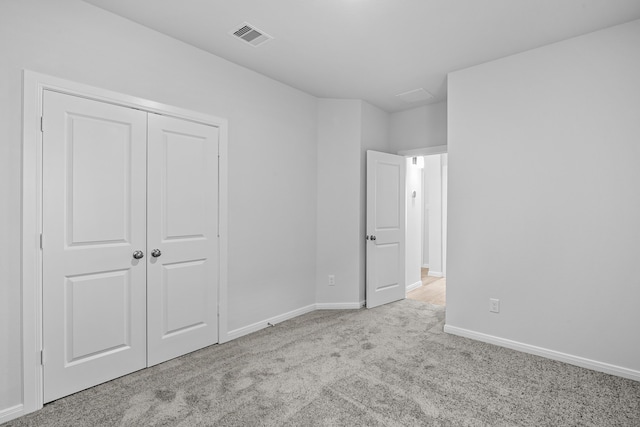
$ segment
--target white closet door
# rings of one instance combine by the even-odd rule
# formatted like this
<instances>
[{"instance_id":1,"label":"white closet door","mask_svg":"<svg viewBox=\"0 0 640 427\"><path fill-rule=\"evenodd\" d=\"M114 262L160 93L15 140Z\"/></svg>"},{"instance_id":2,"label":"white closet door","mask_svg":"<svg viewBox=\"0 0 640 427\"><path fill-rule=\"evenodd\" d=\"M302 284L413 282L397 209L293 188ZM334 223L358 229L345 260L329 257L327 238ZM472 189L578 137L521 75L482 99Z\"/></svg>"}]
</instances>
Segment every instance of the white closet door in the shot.
<instances>
[{"instance_id":1,"label":"white closet door","mask_svg":"<svg viewBox=\"0 0 640 427\"><path fill-rule=\"evenodd\" d=\"M218 262L218 128L149 113L148 130L148 247L150 257L148 267L148 362L149 366L218 342L217 308L219 267Z\"/></svg>"},{"instance_id":2,"label":"white closet door","mask_svg":"<svg viewBox=\"0 0 640 427\"><path fill-rule=\"evenodd\" d=\"M134 259L133 252L145 250L146 205L146 113L140 111L45 90L43 118L43 321L44 359L44 402L50 401L145 367L146 363L146 258Z\"/></svg>"}]
</instances>

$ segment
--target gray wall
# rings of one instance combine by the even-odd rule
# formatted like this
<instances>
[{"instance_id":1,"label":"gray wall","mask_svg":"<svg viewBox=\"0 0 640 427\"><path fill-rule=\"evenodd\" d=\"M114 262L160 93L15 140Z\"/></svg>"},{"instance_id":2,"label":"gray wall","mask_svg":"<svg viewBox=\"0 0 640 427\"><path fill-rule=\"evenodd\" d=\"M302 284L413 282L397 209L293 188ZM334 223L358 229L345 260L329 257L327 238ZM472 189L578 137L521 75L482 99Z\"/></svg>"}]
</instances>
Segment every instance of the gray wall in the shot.
<instances>
[{"instance_id":1,"label":"gray wall","mask_svg":"<svg viewBox=\"0 0 640 427\"><path fill-rule=\"evenodd\" d=\"M362 133L360 149L360 209L359 222L360 222L358 239L360 256L359 261L359 269L360 273L359 284L359 302L365 301L366 258L366 169L366 151L371 150L388 153L396 153L391 150L389 141L390 125L390 115L369 103L362 101L362 119L361 123Z\"/></svg>"},{"instance_id":2,"label":"gray wall","mask_svg":"<svg viewBox=\"0 0 640 427\"><path fill-rule=\"evenodd\" d=\"M358 267L359 251L358 241L360 209L359 198L360 182L360 157L362 100L322 99L318 101L318 142L317 217L317 256L316 299L318 303L359 303L359 293L358 288L360 271ZM330 274L335 276L335 286L328 286L328 278Z\"/></svg>"},{"instance_id":3,"label":"gray wall","mask_svg":"<svg viewBox=\"0 0 640 427\"><path fill-rule=\"evenodd\" d=\"M389 114L361 100L335 99L319 99L318 104L318 133L317 242L316 297L318 303L332 305L337 308L342 304L349 304L356 308L365 298L365 289L366 163L366 150L389 152ZM336 286L328 286L328 275L335 275Z\"/></svg>"},{"instance_id":4,"label":"gray wall","mask_svg":"<svg viewBox=\"0 0 640 427\"><path fill-rule=\"evenodd\" d=\"M316 141L317 99L311 96L207 53L79 1L1 0L0 5L0 184L0 385L0 411L21 402L21 351L20 247L22 70L27 69L229 119L229 306L229 329L232 330L315 303L316 228L316 181L317 159ZM358 152L353 160L358 164Z\"/></svg>"},{"instance_id":5,"label":"gray wall","mask_svg":"<svg viewBox=\"0 0 640 427\"><path fill-rule=\"evenodd\" d=\"M610 365L640 379L640 341L638 337L640 290L640 190L640 20L625 24L449 74L448 116L449 160L449 228L447 295L447 325L544 349ZM500 298L501 313L489 313L489 298Z\"/></svg>"},{"instance_id":6,"label":"gray wall","mask_svg":"<svg viewBox=\"0 0 640 427\"><path fill-rule=\"evenodd\" d=\"M437 146L447 144L447 101L427 105L391 114L389 122L390 144L394 152Z\"/></svg>"}]
</instances>

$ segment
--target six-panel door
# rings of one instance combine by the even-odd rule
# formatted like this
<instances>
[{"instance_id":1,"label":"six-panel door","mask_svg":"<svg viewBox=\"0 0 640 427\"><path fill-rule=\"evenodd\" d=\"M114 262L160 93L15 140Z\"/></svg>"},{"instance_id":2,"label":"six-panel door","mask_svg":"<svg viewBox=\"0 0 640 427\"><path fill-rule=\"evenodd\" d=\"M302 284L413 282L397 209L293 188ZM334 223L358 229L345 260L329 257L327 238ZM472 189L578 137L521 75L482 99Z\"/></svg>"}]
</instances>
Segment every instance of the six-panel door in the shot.
<instances>
[{"instance_id":1,"label":"six-panel door","mask_svg":"<svg viewBox=\"0 0 640 427\"><path fill-rule=\"evenodd\" d=\"M48 91L44 93L43 172L43 329L45 361L44 370L44 401L47 402L142 368L146 366L146 258L137 260L132 257L133 251L146 249L146 113L139 111Z\"/></svg>"}]
</instances>

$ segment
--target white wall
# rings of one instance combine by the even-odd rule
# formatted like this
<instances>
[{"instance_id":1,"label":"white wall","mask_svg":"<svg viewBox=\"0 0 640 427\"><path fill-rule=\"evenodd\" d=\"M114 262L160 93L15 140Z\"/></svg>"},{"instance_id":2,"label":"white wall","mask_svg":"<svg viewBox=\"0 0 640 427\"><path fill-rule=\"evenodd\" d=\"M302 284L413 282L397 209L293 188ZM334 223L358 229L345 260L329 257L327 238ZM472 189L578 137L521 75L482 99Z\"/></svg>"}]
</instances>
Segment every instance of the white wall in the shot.
<instances>
[{"instance_id":1,"label":"white wall","mask_svg":"<svg viewBox=\"0 0 640 427\"><path fill-rule=\"evenodd\" d=\"M429 173L425 170L423 170L423 180L422 184L423 194L423 219L422 228L423 232L422 245L422 267L429 268L429 260L430 256L429 251L429 232L430 228L429 219L429 186L428 179ZM427 156L423 156L423 161L426 168L426 160Z\"/></svg>"},{"instance_id":2,"label":"white wall","mask_svg":"<svg viewBox=\"0 0 640 427\"><path fill-rule=\"evenodd\" d=\"M581 363L577 357L596 362L598 369L612 369L640 379L640 308L640 276L637 271L640 259L640 77L640 20L625 24L449 74L449 244L446 325L513 341L570 355L574 363ZM488 298L500 298L500 314L488 312Z\"/></svg>"},{"instance_id":3,"label":"white wall","mask_svg":"<svg viewBox=\"0 0 640 427\"><path fill-rule=\"evenodd\" d=\"M0 4L0 181L0 371L0 412L21 402L20 305L20 246L22 68L218 116L229 119L229 328L233 330L311 304L315 303L316 223L316 98L82 2L73 0L2 0ZM353 154L353 162L358 165L358 151Z\"/></svg>"},{"instance_id":4,"label":"white wall","mask_svg":"<svg viewBox=\"0 0 640 427\"><path fill-rule=\"evenodd\" d=\"M359 217L360 223L360 233L358 237L360 252L359 266L360 270L359 291L359 302L365 301L366 257L366 242L365 238L366 234L366 150L373 150L388 153L392 153L389 140L389 125L390 115L384 111L366 102L362 101L361 135L360 160L360 213Z\"/></svg>"},{"instance_id":5,"label":"white wall","mask_svg":"<svg viewBox=\"0 0 640 427\"><path fill-rule=\"evenodd\" d=\"M390 142L393 152L443 145L447 145L447 103L445 101L434 104L431 104L400 112L394 113L390 115Z\"/></svg>"},{"instance_id":6,"label":"white wall","mask_svg":"<svg viewBox=\"0 0 640 427\"><path fill-rule=\"evenodd\" d=\"M359 292L360 274L359 263L360 181L360 155L361 133L362 101L355 100L320 99L318 103L318 118L317 149L318 167L317 190L317 236L316 301L323 304L334 303L359 303ZM328 275L335 275L335 286L328 286Z\"/></svg>"},{"instance_id":7,"label":"white wall","mask_svg":"<svg viewBox=\"0 0 640 427\"><path fill-rule=\"evenodd\" d=\"M407 158L406 161L406 225L405 254L405 280L407 288L413 285L421 286L422 249L423 217L424 208L423 199L423 170L416 165L413 165L412 158ZM415 190L416 196L412 197Z\"/></svg>"},{"instance_id":8,"label":"white wall","mask_svg":"<svg viewBox=\"0 0 640 427\"><path fill-rule=\"evenodd\" d=\"M441 197L442 215L441 222L442 244L442 251L441 255L442 261L442 273L445 278L447 274L447 247L448 213L448 153L440 154L441 160L441 166L442 170L441 177Z\"/></svg>"},{"instance_id":9,"label":"white wall","mask_svg":"<svg viewBox=\"0 0 640 427\"><path fill-rule=\"evenodd\" d=\"M360 100L330 99L319 99L318 104L318 190L317 241L316 298L318 303L338 307L342 304L349 304L356 308L365 298L366 177L366 150L389 152L388 137L388 113ZM335 286L328 286L328 277L335 274Z\"/></svg>"},{"instance_id":10,"label":"white wall","mask_svg":"<svg viewBox=\"0 0 640 427\"><path fill-rule=\"evenodd\" d=\"M443 277L443 219L442 168L442 155L431 155L424 157L424 185L426 189L425 194L425 214L428 219L425 221L428 227L428 231L425 235L425 239L424 243L428 248L428 259L424 263L429 265L429 276Z\"/></svg>"}]
</instances>

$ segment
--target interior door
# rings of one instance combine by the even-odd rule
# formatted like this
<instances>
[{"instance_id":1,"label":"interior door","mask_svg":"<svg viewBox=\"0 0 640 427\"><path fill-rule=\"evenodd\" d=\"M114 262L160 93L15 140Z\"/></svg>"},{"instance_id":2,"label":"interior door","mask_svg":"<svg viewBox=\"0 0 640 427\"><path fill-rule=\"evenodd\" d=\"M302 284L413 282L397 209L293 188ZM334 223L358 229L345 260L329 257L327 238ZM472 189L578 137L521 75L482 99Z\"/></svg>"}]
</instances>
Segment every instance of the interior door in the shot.
<instances>
[{"instance_id":1,"label":"interior door","mask_svg":"<svg viewBox=\"0 0 640 427\"><path fill-rule=\"evenodd\" d=\"M146 113L136 110L45 90L43 105L43 329L44 353L44 402L50 401L145 367L146 363L146 260L133 258L134 251L145 251L146 202Z\"/></svg>"},{"instance_id":2,"label":"interior door","mask_svg":"<svg viewBox=\"0 0 640 427\"><path fill-rule=\"evenodd\" d=\"M148 132L149 137L148 162L148 248L150 255L148 267L148 361L149 366L218 342L217 314L219 265L218 254L218 128L149 113Z\"/></svg>"},{"instance_id":3,"label":"interior door","mask_svg":"<svg viewBox=\"0 0 640 427\"><path fill-rule=\"evenodd\" d=\"M366 307L370 308L405 298L405 159L400 156L367 150L367 208L366 231L367 235L366 254Z\"/></svg>"}]
</instances>

